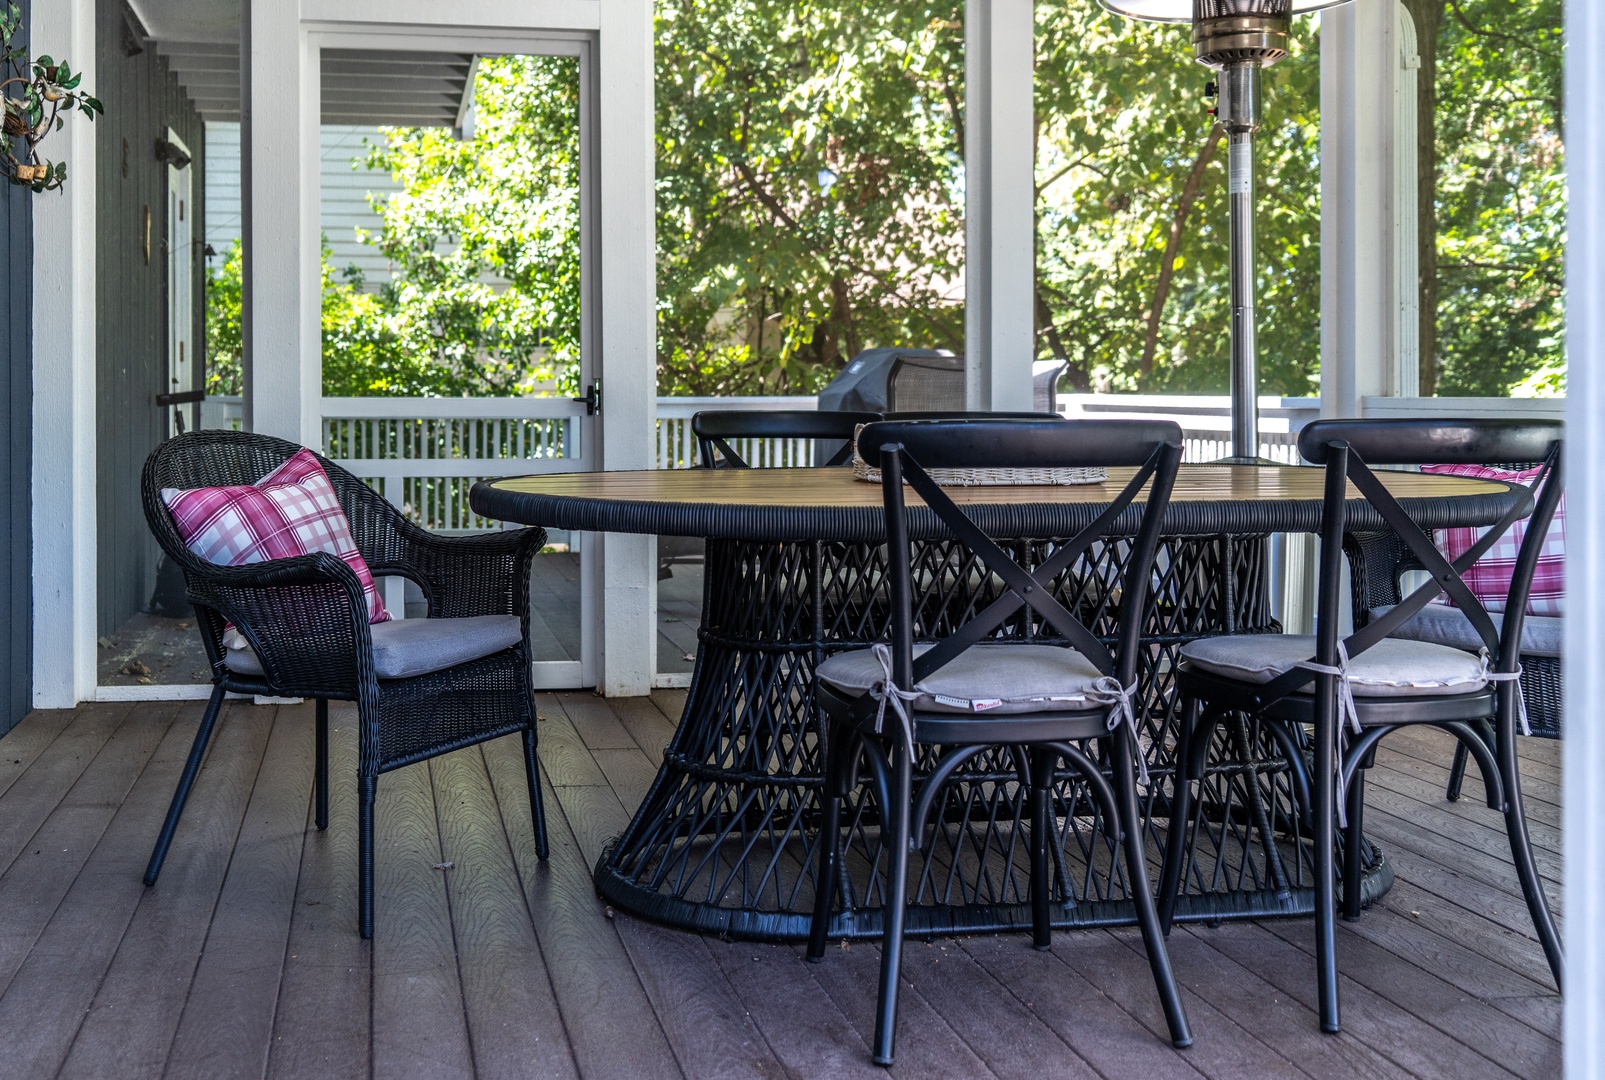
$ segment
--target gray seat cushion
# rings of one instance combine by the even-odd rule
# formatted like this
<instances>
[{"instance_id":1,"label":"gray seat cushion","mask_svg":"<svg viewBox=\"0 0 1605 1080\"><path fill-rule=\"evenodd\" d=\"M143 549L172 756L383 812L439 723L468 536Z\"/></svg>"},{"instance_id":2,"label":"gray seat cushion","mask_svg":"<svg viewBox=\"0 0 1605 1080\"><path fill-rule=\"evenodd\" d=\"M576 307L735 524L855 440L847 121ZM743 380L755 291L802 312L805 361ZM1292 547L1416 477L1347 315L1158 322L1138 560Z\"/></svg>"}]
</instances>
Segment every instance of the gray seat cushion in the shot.
<instances>
[{"instance_id":1,"label":"gray seat cushion","mask_svg":"<svg viewBox=\"0 0 1605 1080\"><path fill-rule=\"evenodd\" d=\"M1475 652L1482 647L1482 643L1462 609L1442 604L1429 604L1392 633L1394 637L1434 643ZM1528 615L1523 624L1520 652L1525 655L1560 658L1564 625L1563 617ZM1390 605L1371 609L1371 615L1374 620L1393 609ZM1501 632L1503 613L1489 613L1495 625Z\"/></svg>"},{"instance_id":2,"label":"gray seat cushion","mask_svg":"<svg viewBox=\"0 0 1605 1080\"><path fill-rule=\"evenodd\" d=\"M490 655L519 644L522 637L521 620L515 615L487 615L461 618L405 619L372 624L370 628L376 673L380 679L408 678L441 670ZM226 650L225 665L237 674L260 678L264 673L260 659L251 648Z\"/></svg>"},{"instance_id":3,"label":"gray seat cushion","mask_svg":"<svg viewBox=\"0 0 1605 1080\"><path fill-rule=\"evenodd\" d=\"M1069 648L1041 645L982 643L971 647L918 685L921 696L910 704L918 711L967 714L980 713L1014 714L1059 711L1072 712L1101 707L1083 695L1102 674L1084 655ZM842 693L857 696L884 680L884 667L869 648L833 655L818 667L816 677ZM914 646L916 657L933 647L928 643Z\"/></svg>"},{"instance_id":4,"label":"gray seat cushion","mask_svg":"<svg viewBox=\"0 0 1605 1080\"><path fill-rule=\"evenodd\" d=\"M1479 691L1489 684L1478 655L1434 643L1388 638L1350 660L1348 669L1351 686L1356 697L1398 697L1438 695ZM1190 642L1181 649L1181 656L1199 669L1250 683L1266 683L1315 655L1316 643L1314 636L1270 634L1221 636Z\"/></svg>"}]
</instances>

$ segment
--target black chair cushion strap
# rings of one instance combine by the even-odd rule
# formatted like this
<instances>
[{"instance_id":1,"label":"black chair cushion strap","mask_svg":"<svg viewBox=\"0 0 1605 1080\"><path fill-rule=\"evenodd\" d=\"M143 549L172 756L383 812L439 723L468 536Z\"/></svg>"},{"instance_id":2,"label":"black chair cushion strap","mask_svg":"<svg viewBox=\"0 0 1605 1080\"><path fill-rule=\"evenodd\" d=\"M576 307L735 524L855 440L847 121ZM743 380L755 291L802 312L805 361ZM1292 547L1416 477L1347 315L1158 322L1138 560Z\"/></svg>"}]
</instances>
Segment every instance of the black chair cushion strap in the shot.
<instances>
[{"instance_id":1,"label":"black chair cushion strap","mask_svg":"<svg viewBox=\"0 0 1605 1080\"><path fill-rule=\"evenodd\" d=\"M1051 594L1051 581L1104 535L1111 523L1129 506L1158 467L1157 451L1139 470L1134 478L1093 522L1059 548L1034 571L1027 571L971 520L917 463L900 450L904 457L904 474L909 484L953 534L1006 584L1008 591L914 661L914 680L918 683L965 650L993 633L1010 615L1024 605L1034 610L1107 676L1116 675L1115 661L1106 646Z\"/></svg>"}]
</instances>

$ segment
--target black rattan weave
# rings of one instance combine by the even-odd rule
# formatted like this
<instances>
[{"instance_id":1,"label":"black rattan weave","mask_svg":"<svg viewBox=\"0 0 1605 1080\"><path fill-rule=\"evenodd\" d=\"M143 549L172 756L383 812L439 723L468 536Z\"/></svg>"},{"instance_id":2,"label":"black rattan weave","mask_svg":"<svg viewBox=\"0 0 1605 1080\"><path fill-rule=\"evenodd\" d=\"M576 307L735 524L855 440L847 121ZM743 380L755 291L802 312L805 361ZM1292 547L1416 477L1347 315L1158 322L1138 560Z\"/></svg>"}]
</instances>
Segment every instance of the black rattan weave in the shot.
<instances>
[{"instance_id":1,"label":"black rattan weave","mask_svg":"<svg viewBox=\"0 0 1605 1080\"><path fill-rule=\"evenodd\" d=\"M156 448L143 468L142 495L147 522L163 550L182 568L211 669L214 691L144 880L154 884L227 692L313 698L318 700L318 826L327 823L327 700L355 701L358 710L361 933L371 937L373 914L373 802L379 773L514 732L523 734L538 853L545 858L547 847L535 758L536 720L529 674L529 573L545 535L538 527L469 537L440 537L416 526L379 494L348 472L319 457L349 521L353 539L375 576L403 576L417 583L427 599L429 618L516 614L524 624L522 644L477 660L418 677L380 680L375 673L366 604L356 575L340 558L324 553L229 568L200 561L186 549L160 495L162 489L253 484L300 449L296 444L265 436L225 430L185 434ZM242 677L225 667L222 632L231 621L249 641L267 672L263 678Z\"/></svg>"}]
</instances>

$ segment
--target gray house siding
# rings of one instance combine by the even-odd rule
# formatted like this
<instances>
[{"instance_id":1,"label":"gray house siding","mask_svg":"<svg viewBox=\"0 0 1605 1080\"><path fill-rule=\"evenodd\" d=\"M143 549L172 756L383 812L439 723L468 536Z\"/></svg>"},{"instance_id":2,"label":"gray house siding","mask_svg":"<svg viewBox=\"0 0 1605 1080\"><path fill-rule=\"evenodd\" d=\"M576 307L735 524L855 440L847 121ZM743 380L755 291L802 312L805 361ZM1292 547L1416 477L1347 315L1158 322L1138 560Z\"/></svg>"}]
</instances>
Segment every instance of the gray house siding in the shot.
<instances>
[{"instance_id":1,"label":"gray house siding","mask_svg":"<svg viewBox=\"0 0 1605 1080\"><path fill-rule=\"evenodd\" d=\"M168 411L154 405L167 380L167 165L156 158L155 146L172 128L193 155L192 212L199 227L204 221L204 133L201 118L152 43L140 41L137 26L122 0L99 0L97 7L98 67L95 90L106 106L106 115L97 122L97 432L98 622L101 634L112 631L149 602L159 552L145 524L139 496L140 469L147 456L167 435ZM194 272L196 389L200 389L204 363L204 263L197 243L189 254Z\"/></svg>"},{"instance_id":2,"label":"gray house siding","mask_svg":"<svg viewBox=\"0 0 1605 1080\"><path fill-rule=\"evenodd\" d=\"M0 302L0 381L6 401L0 407L0 540L4 549L0 559L0 734L10 729L30 709L32 693L31 487L32 327L32 192L8 184L0 188L0 235L3 239L8 285ZM18 0L27 24L31 0Z\"/></svg>"}]
</instances>

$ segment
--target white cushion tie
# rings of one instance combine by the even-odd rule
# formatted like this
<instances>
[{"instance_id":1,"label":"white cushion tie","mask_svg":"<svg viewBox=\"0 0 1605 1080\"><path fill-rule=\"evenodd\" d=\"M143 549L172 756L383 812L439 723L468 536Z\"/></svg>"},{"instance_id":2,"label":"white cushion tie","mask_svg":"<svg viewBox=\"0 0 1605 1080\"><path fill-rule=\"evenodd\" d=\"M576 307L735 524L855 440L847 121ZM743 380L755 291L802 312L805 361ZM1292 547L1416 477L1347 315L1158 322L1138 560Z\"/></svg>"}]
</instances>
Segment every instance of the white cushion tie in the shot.
<instances>
[{"instance_id":1,"label":"white cushion tie","mask_svg":"<svg viewBox=\"0 0 1605 1080\"><path fill-rule=\"evenodd\" d=\"M1136 681L1129 687L1122 687L1118 680L1110 676L1104 676L1093 682L1082 694L1087 700L1096 704L1109 706L1110 710L1106 724L1108 730L1113 732L1124 724L1131 748L1139 784L1145 788L1150 787L1150 778L1145 755L1139 742L1133 699L1137 691Z\"/></svg>"},{"instance_id":2,"label":"white cushion tie","mask_svg":"<svg viewBox=\"0 0 1605 1080\"><path fill-rule=\"evenodd\" d=\"M1483 648L1479 654L1482 676L1490 682L1511 682L1515 684L1515 698L1521 733L1529 737L1531 733L1522 685L1520 681L1523 671L1522 666L1518 663L1515 670L1511 672L1495 672L1491 670L1491 659L1487 649Z\"/></svg>"},{"instance_id":3,"label":"white cushion tie","mask_svg":"<svg viewBox=\"0 0 1605 1080\"><path fill-rule=\"evenodd\" d=\"M1348 670L1349 658L1345 645L1340 640L1337 644L1338 662L1336 666L1322 664L1312 659L1297 662L1294 667L1336 677L1339 715L1339 722L1334 726L1335 760L1337 775L1336 807L1339 827L1346 828L1346 783L1343 765L1348 729L1358 735L1362 730Z\"/></svg>"}]
</instances>

